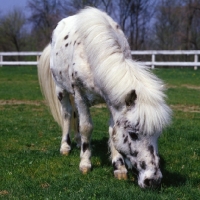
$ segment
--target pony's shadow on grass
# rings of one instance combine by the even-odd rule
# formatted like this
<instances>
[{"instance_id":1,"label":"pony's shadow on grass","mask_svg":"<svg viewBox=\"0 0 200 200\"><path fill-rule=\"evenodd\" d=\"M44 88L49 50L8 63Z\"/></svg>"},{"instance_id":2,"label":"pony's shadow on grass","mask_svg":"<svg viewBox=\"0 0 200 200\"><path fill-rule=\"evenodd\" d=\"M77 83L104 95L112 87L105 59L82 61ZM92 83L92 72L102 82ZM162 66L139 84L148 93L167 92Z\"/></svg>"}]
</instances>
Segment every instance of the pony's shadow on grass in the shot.
<instances>
[{"instance_id":1,"label":"pony's shadow on grass","mask_svg":"<svg viewBox=\"0 0 200 200\"><path fill-rule=\"evenodd\" d=\"M160 158L160 168L163 175L162 184L163 184L168 187L172 186L174 187L178 187L185 184L187 180L187 177L186 176L182 176L182 175L176 172L169 172L166 168L166 163L163 157L161 155Z\"/></svg>"},{"instance_id":2,"label":"pony's shadow on grass","mask_svg":"<svg viewBox=\"0 0 200 200\"><path fill-rule=\"evenodd\" d=\"M99 158L100 162L100 166L107 166L111 168L112 170L112 164L110 158L110 154L108 144L108 138L106 137L101 138L103 139L93 139L91 143L92 147L92 157L96 157ZM160 168L163 175L162 184L168 187L172 186L173 187L178 187L185 184L187 180L187 176L183 176L180 174L176 172L169 172L166 168L166 163L163 157L161 155L160 158ZM137 174L136 170L129 171L129 173L133 174L130 176L134 176L136 180L137 180ZM93 162L93 167L96 168L95 164ZM129 181L132 185L133 183L133 181ZM137 181L134 182L137 186Z\"/></svg>"},{"instance_id":3,"label":"pony's shadow on grass","mask_svg":"<svg viewBox=\"0 0 200 200\"><path fill-rule=\"evenodd\" d=\"M158 188L154 188L156 192L157 191L160 191L162 184L165 187L179 187L185 184L187 180L187 176L183 176L176 172L169 172L166 168L166 163L162 156L160 156L160 169L162 173L163 177L161 183L161 184ZM134 183L136 186L137 184L137 179L138 173L136 169L132 169L132 174L136 180ZM132 181L129 182L132 184Z\"/></svg>"},{"instance_id":4,"label":"pony's shadow on grass","mask_svg":"<svg viewBox=\"0 0 200 200\"><path fill-rule=\"evenodd\" d=\"M187 176L184 176L180 174L177 172L169 172L166 168L166 163L163 157L161 155L160 157L160 168L163 175L162 184L166 186L167 187L178 187L185 184L187 180ZM93 156L99 157L101 164L101 166L108 166L112 168L111 160L109 158L110 155L108 145L108 138L105 137L100 140L93 140L92 143L92 151ZM133 175L130 176L134 176L137 181L137 173L136 170L134 170L128 173ZM130 181L131 184L134 184L132 183L134 182ZM135 183L137 186L137 182L136 180Z\"/></svg>"},{"instance_id":5,"label":"pony's shadow on grass","mask_svg":"<svg viewBox=\"0 0 200 200\"><path fill-rule=\"evenodd\" d=\"M110 158L110 156L108 144L108 139L107 137L103 137L103 138L99 140L94 139L91 143L92 147L92 156L94 157L98 157L100 159L101 165L102 166L112 166L111 161L109 158Z\"/></svg>"}]
</instances>

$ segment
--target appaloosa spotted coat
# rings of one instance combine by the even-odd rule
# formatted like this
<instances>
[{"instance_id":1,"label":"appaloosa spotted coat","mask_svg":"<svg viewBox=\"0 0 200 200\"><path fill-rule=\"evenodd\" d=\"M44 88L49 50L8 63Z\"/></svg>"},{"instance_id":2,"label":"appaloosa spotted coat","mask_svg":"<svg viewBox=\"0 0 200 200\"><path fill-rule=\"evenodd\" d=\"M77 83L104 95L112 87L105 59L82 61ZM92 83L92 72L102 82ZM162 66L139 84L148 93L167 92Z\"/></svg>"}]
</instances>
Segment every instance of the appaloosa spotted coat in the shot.
<instances>
[{"instance_id":1,"label":"appaloosa spotted coat","mask_svg":"<svg viewBox=\"0 0 200 200\"><path fill-rule=\"evenodd\" d=\"M73 101L77 110L78 127L78 133L76 139L81 147L81 151L80 155L81 159L79 167L82 173L87 173L91 168L91 152L90 141L93 127L90 115L89 107L101 101L105 102L110 112L109 137L109 143L111 154L112 163L114 168L114 175L120 179L127 179L127 168L135 168L139 171L138 180L139 185L143 188L156 186L160 184L162 176L159 166L159 160L157 144L157 140L165 126L169 124L171 111L165 102L164 87L163 83L144 66L132 60L130 47L124 34L117 23L112 20L106 13L94 8L86 8L75 15L61 20L53 32L51 44L46 47L41 57L38 69L40 82L43 92L50 106L53 115L55 119L62 127L63 133L60 150L62 154L68 154L71 149L71 143L69 134L70 128L70 121L73 116Z\"/></svg>"}]
</instances>

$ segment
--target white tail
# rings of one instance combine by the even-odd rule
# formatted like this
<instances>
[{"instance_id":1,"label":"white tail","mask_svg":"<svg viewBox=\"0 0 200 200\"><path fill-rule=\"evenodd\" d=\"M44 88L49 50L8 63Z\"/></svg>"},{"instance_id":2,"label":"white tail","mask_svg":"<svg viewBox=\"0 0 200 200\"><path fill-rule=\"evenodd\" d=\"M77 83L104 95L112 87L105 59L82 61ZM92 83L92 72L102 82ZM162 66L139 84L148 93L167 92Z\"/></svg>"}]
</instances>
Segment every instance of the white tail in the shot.
<instances>
[{"instance_id":1,"label":"white tail","mask_svg":"<svg viewBox=\"0 0 200 200\"><path fill-rule=\"evenodd\" d=\"M41 89L42 92L53 116L56 122L63 128L63 121L60 107L60 103L57 97L55 89L55 83L54 83L50 69L50 54L51 48L49 44L43 51L39 61L38 68L38 73L39 81Z\"/></svg>"}]
</instances>

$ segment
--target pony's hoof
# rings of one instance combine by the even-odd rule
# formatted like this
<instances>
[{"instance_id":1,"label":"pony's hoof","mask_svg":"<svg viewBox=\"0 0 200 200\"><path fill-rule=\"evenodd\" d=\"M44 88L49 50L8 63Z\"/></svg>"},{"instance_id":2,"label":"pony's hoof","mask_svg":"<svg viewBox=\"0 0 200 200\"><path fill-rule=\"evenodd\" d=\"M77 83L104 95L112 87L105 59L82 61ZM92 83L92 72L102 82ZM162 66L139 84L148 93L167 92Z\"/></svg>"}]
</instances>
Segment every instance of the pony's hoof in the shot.
<instances>
[{"instance_id":1,"label":"pony's hoof","mask_svg":"<svg viewBox=\"0 0 200 200\"><path fill-rule=\"evenodd\" d=\"M71 151L60 151L60 153L64 156L68 156L70 152Z\"/></svg>"},{"instance_id":2,"label":"pony's hoof","mask_svg":"<svg viewBox=\"0 0 200 200\"><path fill-rule=\"evenodd\" d=\"M116 178L119 180L127 180L128 176L127 178L127 173L125 172L120 172L116 171L118 172L114 172L115 179Z\"/></svg>"},{"instance_id":3,"label":"pony's hoof","mask_svg":"<svg viewBox=\"0 0 200 200\"><path fill-rule=\"evenodd\" d=\"M65 156L68 156L70 152L71 148L67 143L62 143L60 149L60 153Z\"/></svg>"},{"instance_id":4,"label":"pony's hoof","mask_svg":"<svg viewBox=\"0 0 200 200\"><path fill-rule=\"evenodd\" d=\"M83 167L81 168L80 169L81 173L84 175L90 172L91 170L91 168Z\"/></svg>"}]
</instances>

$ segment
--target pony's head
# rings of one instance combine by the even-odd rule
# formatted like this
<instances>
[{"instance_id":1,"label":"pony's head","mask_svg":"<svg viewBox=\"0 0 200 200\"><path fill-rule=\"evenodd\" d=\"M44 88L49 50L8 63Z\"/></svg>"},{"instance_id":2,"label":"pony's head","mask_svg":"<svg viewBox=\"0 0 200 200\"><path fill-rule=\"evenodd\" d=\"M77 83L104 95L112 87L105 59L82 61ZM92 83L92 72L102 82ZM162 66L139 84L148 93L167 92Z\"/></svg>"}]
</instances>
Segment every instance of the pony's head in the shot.
<instances>
[{"instance_id":1,"label":"pony's head","mask_svg":"<svg viewBox=\"0 0 200 200\"><path fill-rule=\"evenodd\" d=\"M138 172L138 183L140 187L145 188L157 187L161 184L162 174L159 165L159 158L158 153L157 142L158 138L161 133L161 130L156 128L156 123L159 123L159 121L155 122L155 127L152 123L153 129L151 126L150 128L152 119L148 121L148 117L150 118L154 116L154 114L149 112L148 108L151 109L151 105L143 106L146 111L143 117L141 114L137 114L143 109L139 107L139 102L137 102L137 96L135 90L132 90L125 100L125 106L118 107L115 115L113 127L112 138L115 147L123 157L129 168L135 168ZM158 112L156 106L154 112ZM147 125L149 127L149 133Z\"/></svg>"},{"instance_id":2,"label":"pony's head","mask_svg":"<svg viewBox=\"0 0 200 200\"><path fill-rule=\"evenodd\" d=\"M140 135L137 129L132 127L128 125L128 121L118 121L114 127L113 132L112 138L114 142L115 147L123 156L125 160L125 161L129 168L135 168L138 172L138 183L142 188L155 187L159 186L160 182L161 182L162 176L159 166L159 157L157 151L157 136L146 136Z\"/></svg>"}]
</instances>

